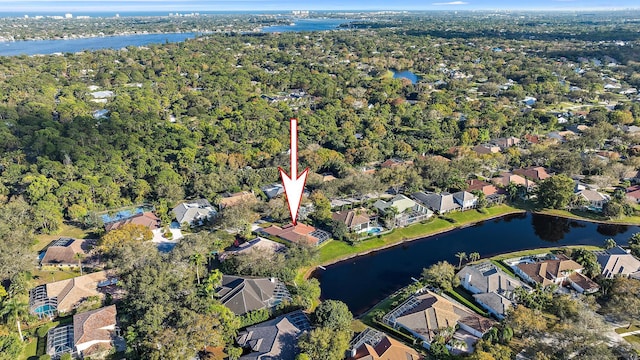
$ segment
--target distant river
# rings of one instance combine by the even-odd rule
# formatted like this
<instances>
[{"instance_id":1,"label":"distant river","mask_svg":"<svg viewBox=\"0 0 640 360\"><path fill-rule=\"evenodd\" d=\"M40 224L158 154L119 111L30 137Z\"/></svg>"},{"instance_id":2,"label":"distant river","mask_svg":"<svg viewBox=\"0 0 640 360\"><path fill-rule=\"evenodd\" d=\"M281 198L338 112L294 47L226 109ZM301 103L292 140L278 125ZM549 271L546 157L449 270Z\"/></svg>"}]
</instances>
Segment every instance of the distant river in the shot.
<instances>
[{"instance_id":1,"label":"distant river","mask_svg":"<svg viewBox=\"0 0 640 360\"><path fill-rule=\"evenodd\" d=\"M134 35L112 36L89 38L62 40L35 40L8 42L0 42L0 56L31 55L42 54L65 53L73 53L86 50L113 49L118 49L130 46L142 46L152 44L158 44L168 42L180 42L190 38L193 38L198 34L194 33L167 33L165 34L140 34Z\"/></svg>"},{"instance_id":2,"label":"distant river","mask_svg":"<svg viewBox=\"0 0 640 360\"><path fill-rule=\"evenodd\" d=\"M483 258L497 254L537 248L570 245L602 245L607 238L613 238L619 244L624 245L633 233L640 232L640 227L591 223L587 222L527 213L523 214L509 215L500 219L486 221L473 226L410 242L332 265L325 270L316 270L312 276L320 280L323 299L336 299L345 302L354 315L360 315L397 290L411 283L411 277L419 278L422 270L439 261L445 260L453 264L458 264L458 259L454 256L458 252L479 252Z\"/></svg>"}]
</instances>

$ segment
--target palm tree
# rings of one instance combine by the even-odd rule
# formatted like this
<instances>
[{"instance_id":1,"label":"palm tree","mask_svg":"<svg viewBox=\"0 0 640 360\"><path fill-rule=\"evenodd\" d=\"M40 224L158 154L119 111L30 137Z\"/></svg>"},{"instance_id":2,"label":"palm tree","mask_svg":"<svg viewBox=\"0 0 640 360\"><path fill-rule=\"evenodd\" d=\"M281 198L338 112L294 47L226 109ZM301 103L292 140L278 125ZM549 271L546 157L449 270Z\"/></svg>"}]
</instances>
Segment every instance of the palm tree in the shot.
<instances>
[{"instance_id":1,"label":"palm tree","mask_svg":"<svg viewBox=\"0 0 640 360\"><path fill-rule=\"evenodd\" d=\"M472 252L469 256L469 260L472 262L478 261L481 257L479 253L477 252Z\"/></svg>"},{"instance_id":2,"label":"palm tree","mask_svg":"<svg viewBox=\"0 0 640 360\"><path fill-rule=\"evenodd\" d=\"M605 249L608 249L606 250L613 248L617 246L617 244L614 239L613 239L610 238L605 240L604 245Z\"/></svg>"},{"instance_id":3,"label":"palm tree","mask_svg":"<svg viewBox=\"0 0 640 360\"><path fill-rule=\"evenodd\" d=\"M4 301L0 310L0 317L6 317L8 321L15 320L21 341L24 341L23 335L21 329L20 319L25 315L28 314L28 303L21 301L14 297L15 298L10 298Z\"/></svg>"},{"instance_id":4,"label":"palm tree","mask_svg":"<svg viewBox=\"0 0 640 360\"><path fill-rule=\"evenodd\" d=\"M467 254L464 252L459 252L455 255L459 260L459 264L458 269L462 268L461 267L462 261L465 261L463 260L467 259Z\"/></svg>"},{"instance_id":5,"label":"palm tree","mask_svg":"<svg viewBox=\"0 0 640 360\"><path fill-rule=\"evenodd\" d=\"M212 300L216 292L215 290L220 286L222 282L222 278L223 274L217 269L214 269L207 278L204 283L205 283L204 291L208 294L209 294Z\"/></svg>"},{"instance_id":6,"label":"palm tree","mask_svg":"<svg viewBox=\"0 0 640 360\"><path fill-rule=\"evenodd\" d=\"M79 253L79 252L74 254L74 258L78 261L78 265L80 269L80 273L81 277L83 275L82 262L82 261L85 257L83 253Z\"/></svg>"},{"instance_id":7,"label":"palm tree","mask_svg":"<svg viewBox=\"0 0 640 360\"><path fill-rule=\"evenodd\" d=\"M197 253L191 256L191 261L195 266L196 269L197 281L200 286L200 282L199 269L202 264L204 258L201 253Z\"/></svg>"}]
</instances>

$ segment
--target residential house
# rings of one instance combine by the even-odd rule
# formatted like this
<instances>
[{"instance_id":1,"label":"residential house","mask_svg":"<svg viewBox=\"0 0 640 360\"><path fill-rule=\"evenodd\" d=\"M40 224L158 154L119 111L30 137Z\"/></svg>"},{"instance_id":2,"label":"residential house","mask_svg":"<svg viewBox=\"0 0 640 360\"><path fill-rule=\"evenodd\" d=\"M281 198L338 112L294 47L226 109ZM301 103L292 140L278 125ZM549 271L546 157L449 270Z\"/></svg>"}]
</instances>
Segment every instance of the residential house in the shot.
<instances>
[{"instance_id":1,"label":"residential house","mask_svg":"<svg viewBox=\"0 0 640 360\"><path fill-rule=\"evenodd\" d=\"M482 180L472 179L467 181L467 186L466 191L471 193L475 191L479 191L483 193L488 203L498 203L502 202L504 190L496 188L493 184Z\"/></svg>"},{"instance_id":2,"label":"residential house","mask_svg":"<svg viewBox=\"0 0 640 360\"><path fill-rule=\"evenodd\" d=\"M116 283L116 278L105 271L100 271L69 279L59 281L37 286L29 291L29 309L31 313L40 317L51 317L58 313L67 313L74 309L80 303L90 297L96 296L102 298L107 291L108 293L108 287Z\"/></svg>"},{"instance_id":3,"label":"residential house","mask_svg":"<svg viewBox=\"0 0 640 360\"><path fill-rule=\"evenodd\" d=\"M179 224L186 224L193 226L201 225L206 221L216 216L217 212L207 199L199 199L188 202L184 202L175 207L172 211L174 214L176 219Z\"/></svg>"},{"instance_id":4,"label":"residential house","mask_svg":"<svg viewBox=\"0 0 640 360\"><path fill-rule=\"evenodd\" d=\"M294 360L299 352L297 345L297 340L300 335L311 329L309 321L305 314L299 310L256 325L248 327L238 335L237 342L241 347L249 350L249 353L240 357L239 360L266 360L270 359L289 360Z\"/></svg>"},{"instance_id":5,"label":"residential house","mask_svg":"<svg viewBox=\"0 0 640 360\"><path fill-rule=\"evenodd\" d=\"M473 151L480 155L484 155L491 154L499 153L501 150L499 146L494 146L486 144L479 144L481 145L477 145L472 148Z\"/></svg>"},{"instance_id":6,"label":"residential house","mask_svg":"<svg viewBox=\"0 0 640 360\"><path fill-rule=\"evenodd\" d=\"M232 194L228 194L219 200L219 206L221 210L229 206L235 206L240 204L252 202L256 201L256 198L254 194L246 191L236 193Z\"/></svg>"},{"instance_id":7,"label":"residential house","mask_svg":"<svg viewBox=\"0 0 640 360\"><path fill-rule=\"evenodd\" d=\"M298 222L296 225L290 224L281 227L274 225L260 230L260 231L287 241L300 244L308 244L317 246L330 239L330 234L322 230L317 229L314 227Z\"/></svg>"},{"instance_id":8,"label":"residential house","mask_svg":"<svg viewBox=\"0 0 640 360\"><path fill-rule=\"evenodd\" d=\"M609 196L596 191L588 189L584 189L576 193L577 196L585 200L588 204L587 209L598 211L602 211L604 204L609 201Z\"/></svg>"},{"instance_id":9,"label":"residential house","mask_svg":"<svg viewBox=\"0 0 640 360\"><path fill-rule=\"evenodd\" d=\"M74 315L72 324L64 325L50 329L47 335L46 353L53 358L57 358L65 353L69 353L78 358L105 358L112 350L116 343L119 337L116 319L117 314L116 305L111 305L102 308ZM124 344L124 339L117 343ZM120 350L124 350L119 346Z\"/></svg>"},{"instance_id":10,"label":"residential house","mask_svg":"<svg viewBox=\"0 0 640 360\"><path fill-rule=\"evenodd\" d=\"M361 232L368 231L370 227L371 223L371 217L364 208L352 210L332 213L332 220L344 223L350 231L355 232Z\"/></svg>"},{"instance_id":11,"label":"residential house","mask_svg":"<svg viewBox=\"0 0 640 360\"><path fill-rule=\"evenodd\" d=\"M620 246L615 247L604 251L596 251L595 253L602 270L602 275L607 278L612 278L619 275L622 276L627 276L640 279L640 261Z\"/></svg>"},{"instance_id":12,"label":"residential house","mask_svg":"<svg viewBox=\"0 0 640 360\"><path fill-rule=\"evenodd\" d=\"M521 287L530 288L527 285L509 275L490 262L486 261L477 264L465 266L457 275L461 280L461 285L467 290L474 294L474 299L488 311L501 320L513 305L514 295L513 293L516 288Z\"/></svg>"},{"instance_id":13,"label":"residential house","mask_svg":"<svg viewBox=\"0 0 640 360\"><path fill-rule=\"evenodd\" d=\"M453 338L462 341L465 345L455 350L461 352L473 352L473 345L493 326L494 322L475 313L462 306L452 302L433 292L423 289L421 293L414 295L383 317L383 322L396 329L401 327L420 340L425 348L429 349L432 341L440 329L450 327L455 330Z\"/></svg>"},{"instance_id":14,"label":"residential house","mask_svg":"<svg viewBox=\"0 0 640 360\"><path fill-rule=\"evenodd\" d=\"M70 266L77 267L79 264L79 260L75 254L79 254L83 257L87 255L88 242L82 239L60 238L53 241L46 249L40 261L40 266Z\"/></svg>"},{"instance_id":15,"label":"residential house","mask_svg":"<svg viewBox=\"0 0 640 360\"><path fill-rule=\"evenodd\" d=\"M452 194L447 193L443 193L439 194L433 193L416 192L411 195L417 201L434 212L440 214L444 214L453 211L458 210L462 207L457 203Z\"/></svg>"},{"instance_id":16,"label":"residential house","mask_svg":"<svg viewBox=\"0 0 640 360\"><path fill-rule=\"evenodd\" d=\"M536 283L545 286L555 284L559 286L563 286L567 284L571 286L580 293L585 292L589 293L597 291L599 287L597 284L582 274L583 266L563 255L558 255L556 258L533 262L534 263L521 263L514 266L513 268L517 275L521 277L526 281L530 283Z\"/></svg>"},{"instance_id":17,"label":"residential house","mask_svg":"<svg viewBox=\"0 0 640 360\"><path fill-rule=\"evenodd\" d=\"M428 219L433 213L423 205L414 201L403 195L397 195L388 201L380 200L376 201L373 205L381 214L389 214L390 208L394 208L396 212L395 219L395 226L404 226Z\"/></svg>"},{"instance_id":18,"label":"residential house","mask_svg":"<svg viewBox=\"0 0 640 360\"><path fill-rule=\"evenodd\" d=\"M627 187L625 196L628 200L636 203L640 203L640 186L636 185L635 186Z\"/></svg>"},{"instance_id":19,"label":"residential house","mask_svg":"<svg viewBox=\"0 0 640 360\"><path fill-rule=\"evenodd\" d=\"M382 168L394 168L400 166L404 166L413 164L413 161L408 160L408 161L401 160L401 159L392 158L383 162L380 166Z\"/></svg>"},{"instance_id":20,"label":"residential house","mask_svg":"<svg viewBox=\"0 0 640 360\"><path fill-rule=\"evenodd\" d=\"M421 360L425 358L413 349L394 339L384 333L371 328L367 328L351 341L349 349L350 356L346 360Z\"/></svg>"},{"instance_id":21,"label":"residential house","mask_svg":"<svg viewBox=\"0 0 640 360\"><path fill-rule=\"evenodd\" d=\"M272 309L284 300L291 300L290 295L285 285L275 278L242 277L238 276L223 275L221 286L215 290L220 299L220 302L237 315L242 315L249 312L265 308Z\"/></svg>"},{"instance_id":22,"label":"residential house","mask_svg":"<svg viewBox=\"0 0 640 360\"><path fill-rule=\"evenodd\" d=\"M108 232L119 228L127 224L131 224L140 225L148 228L153 231L160 228L160 219L152 212L143 212L128 218L108 223L105 224L105 231Z\"/></svg>"},{"instance_id":23,"label":"residential house","mask_svg":"<svg viewBox=\"0 0 640 360\"><path fill-rule=\"evenodd\" d=\"M530 167L512 170L514 174L520 175L526 178L529 178L535 181L539 181L544 180L550 177L545 168L540 166L534 166Z\"/></svg>"},{"instance_id":24,"label":"residential house","mask_svg":"<svg viewBox=\"0 0 640 360\"><path fill-rule=\"evenodd\" d=\"M280 183L276 183L261 187L261 189L265 195L266 195L269 200L274 198L282 194L284 194L284 188L282 184Z\"/></svg>"},{"instance_id":25,"label":"residential house","mask_svg":"<svg viewBox=\"0 0 640 360\"><path fill-rule=\"evenodd\" d=\"M452 194L454 199L460 206L462 211L463 211L475 208L477 205L478 197L466 191L460 191Z\"/></svg>"},{"instance_id":26,"label":"residential house","mask_svg":"<svg viewBox=\"0 0 640 360\"><path fill-rule=\"evenodd\" d=\"M117 312L115 304L102 308L74 315L73 320L73 335L75 351L81 358L92 357L99 358L98 354L107 354L114 344L114 340L118 337L118 332L116 320Z\"/></svg>"},{"instance_id":27,"label":"residential house","mask_svg":"<svg viewBox=\"0 0 640 360\"><path fill-rule=\"evenodd\" d=\"M256 251L263 253L273 254L284 251L287 247L284 245L261 237L257 237L257 238L243 243L228 250L224 251L224 253L220 254L219 259L223 261L230 256L237 255L247 254Z\"/></svg>"},{"instance_id":28,"label":"residential house","mask_svg":"<svg viewBox=\"0 0 640 360\"><path fill-rule=\"evenodd\" d=\"M495 184L502 187L507 187L511 183L524 187L528 192L532 191L537 184L533 181L518 175L510 173L502 173L500 176L492 178L491 181Z\"/></svg>"},{"instance_id":29,"label":"residential house","mask_svg":"<svg viewBox=\"0 0 640 360\"><path fill-rule=\"evenodd\" d=\"M512 136L511 137L505 138L498 138L491 141L491 143L497 146L501 149L503 150L510 147L518 145L521 141L520 139Z\"/></svg>"}]
</instances>

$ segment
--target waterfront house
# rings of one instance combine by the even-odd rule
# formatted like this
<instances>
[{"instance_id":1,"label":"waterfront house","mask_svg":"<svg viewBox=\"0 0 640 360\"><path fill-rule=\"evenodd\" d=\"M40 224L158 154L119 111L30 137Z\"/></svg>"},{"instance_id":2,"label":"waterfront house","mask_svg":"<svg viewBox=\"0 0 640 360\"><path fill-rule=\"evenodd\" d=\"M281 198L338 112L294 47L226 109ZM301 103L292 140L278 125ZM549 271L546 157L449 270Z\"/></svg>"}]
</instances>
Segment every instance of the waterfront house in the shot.
<instances>
[{"instance_id":1,"label":"waterfront house","mask_svg":"<svg viewBox=\"0 0 640 360\"><path fill-rule=\"evenodd\" d=\"M419 294L415 294L383 317L383 322L396 329L401 328L407 331L422 342L423 346L428 349L435 336L440 329L450 327L454 329L454 338L465 344L461 347L454 350L458 352L473 352L473 345L492 327L495 322L479 315L458 304L454 303L431 291L423 289ZM447 344L447 348L453 349Z\"/></svg>"},{"instance_id":2,"label":"waterfront house","mask_svg":"<svg viewBox=\"0 0 640 360\"><path fill-rule=\"evenodd\" d=\"M500 176L492 178L492 182L497 185L503 187L507 187L511 183L524 187L528 192L532 191L536 184L535 182L525 178L519 175L510 173L502 173Z\"/></svg>"},{"instance_id":3,"label":"waterfront house","mask_svg":"<svg viewBox=\"0 0 640 360\"><path fill-rule=\"evenodd\" d=\"M248 354L244 355L238 359L242 360L276 359L285 360L294 360L299 352L297 345L297 341L300 335L311 329L310 322L304 313L300 311L296 311L291 313L283 315L271 320L248 327L238 334L237 341L240 347L248 350Z\"/></svg>"},{"instance_id":4,"label":"waterfront house","mask_svg":"<svg viewBox=\"0 0 640 360\"><path fill-rule=\"evenodd\" d=\"M391 207L395 208L396 213L395 218L395 226L404 226L428 219L433 213L423 205L414 201L403 195L398 195L388 201L380 200L376 201L373 205L378 211L380 213L384 215L389 213Z\"/></svg>"},{"instance_id":5,"label":"waterfront house","mask_svg":"<svg viewBox=\"0 0 640 360\"><path fill-rule=\"evenodd\" d=\"M594 281L581 274L583 266L563 255L558 255L554 258L540 261L520 263L512 267L517 275L521 277L526 281L532 284L536 283L545 286L555 284L559 286L570 285L580 293L585 292L589 293L597 291L599 287Z\"/></svg>"},{"instance_id":6,"label":"waterfront house","mask_svg":"<svg viewBox=\"0 0 640 360\"><path fill-rule=\"evenodd\" d=\"M639 184L634 186L629 187L626 189L626 193L625 195L626 199L635 203L640 203L640 188Z\"/></svg>"},{"instance_id":7,"label":"waterfront house","mask_svg":"<svg viewBox=\"0 0 640 360\"><path fill-rule=\"evenodd\" d=\"M462 211L472 209L476 207L478 198L474 195L469 192L465 191L462 191L451 194L460 207Z\"/></svg>"},{"instance_id":8,"label":"waterfront house","mask_svg":"<svg viewBox=\"0 0 640 360\"><path fill-rule=\"evenodd\" d=\"M602 211L603 205L609 201L609 196L601 193L597 191L588 189L577 191L576 195L584 200L588 203L587 208L590 210L598 211Z\"/></svg>"},{"instance_id":9,"label":"waterfront house","mask_svg":"<svg viewBox=\"0 0 640 360\"><path fill-rule=\"evenodd\" d=\"M498 194L498 189L493 185L485 181L480 180L476 179L467 180L467 185L466 192L481 191L488 198L494 196Z\"/></svg>"},{"instance_id":10,"label":"waterfront house","mask_svg":"<svg viewBox=\"0 0 640 360\"><path fill-rule=\"evenodd\" d=\"M459 210L461 207L455 200L453 195L448 193L440 193L442 194L419 192L417 192L410 195L418 202L422 204L429 209L436 213L441 214L441 215L452 211Z\"/></svg>"},{"instance_id":11,"label":"waterfront house","mask_svg":"<svg viewBox=\"0 0 640 360\"><path fill-rule=\"evenodd\" d=\"M220 299L220 302L237 315L242 315L249 312L265 308L269 309L273 308L285 300L291 300L290 295L284 284L275 278L242 277L238 276L223 275L221 286L215 290Z\"/></svg>"},{"instance_id":12,"label":"waterfront house","mask_svg":"<svg viewBox=\"0 0 640 360\"><path fill-rule=\"evenodd\" d=\"M367 328L352 340L350 344L349 351L350 356L346 360L421 360L425 358L415 350L392 338L384 333L371 328Z\"/></svg>"},{"instance_id":13,"label":"waterfront house","mask_svg":"<svg viewBox=\"0 0 640 360\"><path fill-rule=\"evenodd\" d=\"M359 209L351 210L332 213L332 219L339 222L344 223L350 231L355 232L361 232L368 231L372 224L371 217L363 207Z\"/></svg>"},{"instance_id":14,"label":"waterfront house","mask_svg":"<svg viewBox=\"0 0 640 360\"><path fill-rule=\"evenodd\" d=\"M612 278L616 276L627 276L635 278L640 278L640 261L620 246L615 247L604 251L598 251L594 252L601 267L603 276L607 278Z\"/></svg>"},{"instance_id":15,"label":"waterfront house","mask_svg":"<svg viewBox=\"0 0 640 360\"><path fill-rule=\"evenodd\" d=\"M209 202L207 199L198 199L192 201L180 203L172 211L176 219L179 224L187 224L191 226L195 226L204 224L204 222L216 216L217 212Z\"/></svg>"},{"instance_id":16,"label":"waterfront house","mask_svg":"<svg viewBox=\"0 0 640 360\"><path fill-rule=\"evenodd\" d=\"M317 246L330 239L330 234L324 231L308 225L298 222L296 225L290 224L280 227L275 225L259 230L259 231L282 239L293 243L304 244L309 244L315 246Z\"/></svg>"},{"instance_id":17,"label":"waterfront house","mask_svg":"<svg viewBox=\"0 0 640 360\"><path fill-rule=\"evenodd\" d=\"M512 307L514 298L513 293L516 288L521 287L530 288L518 279L512 277L500 269L488 260L477 264L468 265L461 269L457 276L460 278L462 287L474 294L474 299L488 311L501 320L505 316L507 311Z\"/></svg>"}]
</instances>

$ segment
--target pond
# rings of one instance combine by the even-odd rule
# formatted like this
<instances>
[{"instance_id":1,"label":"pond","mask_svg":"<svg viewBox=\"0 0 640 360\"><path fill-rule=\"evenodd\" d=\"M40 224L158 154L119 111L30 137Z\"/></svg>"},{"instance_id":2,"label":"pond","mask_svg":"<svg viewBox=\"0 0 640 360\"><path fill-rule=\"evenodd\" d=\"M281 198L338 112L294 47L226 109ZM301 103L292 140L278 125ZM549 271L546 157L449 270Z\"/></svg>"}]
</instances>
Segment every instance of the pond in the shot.
<instances>
[{"instance_id":1,"label":"pond","mask_svg":"<svg viewBox=\"0 0 640 360\"><path fill-rule=\"evenodd\" d=\"M410 80L412 84L416 84L419 79L417 75L412 72L408 70L400 71L396 70L392 70L393 74L393 78L402 79L402 78Z\"/></svg>"},{"instance_id":2,"label":"pond","mask_svg":"<svg viewBox=\"0 0 640 360\"><path fill-rule=\"evenodd\" d=\"M389 295L412 282L411 277L419 278L423 268L443 260L457 265L458 259L454 256L458 252L478 252L483 258L497 254L537 248L570 245L602 245L607 238L612 238L619 244L626 244L629 237L636 232L640 232L640 227L619 225L600 224L535 214L526 213L506 216L499 219L486 221L472 226L442 234L413 241L328 266L323 270L318 269L311 275L321 281L322 299L334 299L344 301L356 316L362 314Z\"/></svg>"}]
</instances>

